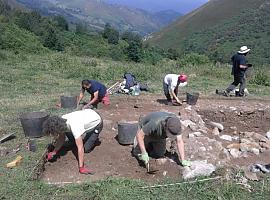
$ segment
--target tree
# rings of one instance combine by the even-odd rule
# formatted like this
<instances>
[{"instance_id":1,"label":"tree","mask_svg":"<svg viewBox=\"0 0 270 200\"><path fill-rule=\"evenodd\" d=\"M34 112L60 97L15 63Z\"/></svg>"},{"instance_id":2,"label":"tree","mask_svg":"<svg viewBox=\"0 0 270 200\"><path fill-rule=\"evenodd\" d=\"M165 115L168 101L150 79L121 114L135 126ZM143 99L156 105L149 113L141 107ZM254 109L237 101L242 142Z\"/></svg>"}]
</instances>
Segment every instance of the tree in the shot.
<instances>
[{"instance_id":1,"label":"tree","mask_svg":"<svg viewBox=\"0 0 270 200\"><path fill-rule=\"evenodd\" d=\"M58 15L59 16L55 16L53 19L57 24L58 27L62 30L68 31L69 29L69 25L66 19L62 16Z\"/></svg>"},{"instance_id":2,"label":"tree","mask_svg":"<svg viewBox=\"0 0 270 200\"><path fill-rule=\"evenodd\" d=\"M109 23L107 23L104 28L104 30L102 34L103 38L108 39L108 43L113 44L118 44L119 40L119 31L118 31L112 27L111 26Z\"/></svg>"},{"instance_id":3,"label":"tree","mask_svg":"<svg viewBox=\"0 0 270 200\"><path fill-rule=\"evenodd\" d=\"M134 41L130 42L128 47L127 50L128 58L133 61L136 62L140 62L142 60L141 47L142 46L138 45L140 44Z\"/></svg>"},{"instance_id":4,"label":"tree","mask_svg":"<svg viewBox=\"0 0 270 200\"><path fill-rule=\"evenodd\" d=\"M75 29L76 33L82 34L87 32L87 26L85 24L79 23L77 24L76 25L76 31Z\"/></svg>"}]
</instances>

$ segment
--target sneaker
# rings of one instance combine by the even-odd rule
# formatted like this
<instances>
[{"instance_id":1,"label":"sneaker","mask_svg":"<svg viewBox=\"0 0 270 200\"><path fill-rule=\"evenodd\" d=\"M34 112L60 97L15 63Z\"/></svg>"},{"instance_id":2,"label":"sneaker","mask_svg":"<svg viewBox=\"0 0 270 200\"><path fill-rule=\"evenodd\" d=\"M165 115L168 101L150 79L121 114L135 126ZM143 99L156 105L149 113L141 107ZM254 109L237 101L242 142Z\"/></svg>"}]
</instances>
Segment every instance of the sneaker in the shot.
<instances>
[{"instance_id":1,"label":"sneaker","mask_svg":"<svg viewBox=\"0 0 270 200\"><path fill-rule=\"evenodd\" d=\"M222 95L228 97L229 97L229 93L226 91L224 91Z\"/></svg>"}]
</instances>

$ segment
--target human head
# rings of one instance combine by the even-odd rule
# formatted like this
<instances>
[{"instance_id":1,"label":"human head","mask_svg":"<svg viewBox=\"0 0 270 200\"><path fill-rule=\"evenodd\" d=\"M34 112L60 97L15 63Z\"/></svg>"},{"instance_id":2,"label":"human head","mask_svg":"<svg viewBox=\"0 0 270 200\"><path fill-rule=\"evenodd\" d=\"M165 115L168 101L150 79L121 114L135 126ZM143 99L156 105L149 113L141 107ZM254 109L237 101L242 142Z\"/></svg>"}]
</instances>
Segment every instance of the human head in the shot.
<instances>
[{"instance_id":1,"label":"human head","mask_svg":"<svg viewBox=\"0 0 270 200\"><path fill-rule=\"evenodd\" d=\"M88 80L83 80L82 83L82 88L87 89L89 89L91 85L90 81Z\"/></svg>"},{"instance_id":2,"label":"human head","mask_svg":"<svg viewBox=\"0 0 270 200\"><path fill-rule=\"evenodd\" d=\"M180 74L178 78L178 82L182 83L187 82L188 77L186 77L188 76L184 74Z\"/></svg>"},{"instance_id":3,"label":"human head","mask_svg":"<svg viewBox=\"0 0 270 200\"><path fill-rule=\"evenodd\" d=\"M242 46L238 52L240 54L244 54L245 55L251 50L246 46Z\"/></svg>"},{"instance_id":4,"label":"human head","mask_svg":"<svg viewBox=\"0 0 270 200\"><path fill-rule=\"evenodd\" d=\"M166 133L168 137L172 137L172 138L176 137L176 136L181 134L181 123L179 119L180 118L175 117L171 117L166 120Z\"/></svg>"},{"instance_id":5,"label":"human head","mask_svg":"<svg viewBox=\"0 0 270 200\"><path fill-rule=\"evenodd\" d=\"M49 135L55 137L56 137L63 134L67 131L67 127L66 120L58 116L50 116L43 124L43 134L45 135Z\"/></svg>"}]
</instances>

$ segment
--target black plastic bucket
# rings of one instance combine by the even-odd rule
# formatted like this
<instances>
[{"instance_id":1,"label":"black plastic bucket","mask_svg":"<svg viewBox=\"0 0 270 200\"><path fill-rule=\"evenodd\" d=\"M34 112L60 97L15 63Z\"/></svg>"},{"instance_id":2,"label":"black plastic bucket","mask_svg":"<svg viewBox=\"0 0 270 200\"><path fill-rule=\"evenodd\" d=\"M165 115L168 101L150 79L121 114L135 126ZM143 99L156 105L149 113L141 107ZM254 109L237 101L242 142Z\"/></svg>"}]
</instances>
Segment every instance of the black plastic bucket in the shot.
<instances>
[{"instance_id":1,"label":"black plastic bucket","mask_svg":"<svg viewBox=\"0 0 270 200\"><path fill-rule=\"evenodd\" d=\"M60 97L61 101L61 107L64 108L77 108L77 96L62 96Z\"/></svg>"},{"instance_id":2,"label":"black plastic bucket","mask_svg":"<svg viewBox=\"0 0 270 200\"><path fill-rule=\"evenodd\" d=\"M199 93L197 92L189 93L187 92L186 96L187 104L192 105L196 105L197 101L199 97Z\"/></svg>"},{"instance_id":3,"label":"black plastic bucket","mask_svg":"<svg viewBox=\"0 0 270 200\"><path fill-rule=\"evenodd\" d=\"M20 120L26 137L34 138L41 137L43 136L42 129L43 123L49 116L49 114L45 112L28 112L30 113L25 113L20 115Z\"/></svg>"},{"instance_id":4,"label":"black plastic bucket","mask_svg":"<svg viewBox=\"0 0 270 200\"><path fill-rule=\"evenodd\" d=\"M138 129L138 123L136 122L118 122L118 142L123 145L127 145L132 144L134 143L134 139L137 133Z\"/></svg>"}]
</instances>

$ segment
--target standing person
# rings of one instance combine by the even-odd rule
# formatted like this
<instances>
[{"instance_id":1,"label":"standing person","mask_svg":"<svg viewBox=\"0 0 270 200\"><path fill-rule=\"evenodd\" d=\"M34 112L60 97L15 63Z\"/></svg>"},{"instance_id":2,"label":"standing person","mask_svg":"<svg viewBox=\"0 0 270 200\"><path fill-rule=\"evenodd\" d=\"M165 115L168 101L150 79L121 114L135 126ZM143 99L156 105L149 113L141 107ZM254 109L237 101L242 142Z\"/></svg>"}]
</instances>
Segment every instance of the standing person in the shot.
<instances>
[{"instance_id":1,"label":"standing person","mask_svg":"<svg viewBox=\"0 0 270 200\"><path fill-rule=\"evenodd\" d=\"M84 96L85 90L91 95L91 98L89 102L85 105L84 105L82 109L84 109L88 108L92 106L95 108L97 108L98 103L102 102L105 105L109 105L110 103L109 96L107 90L107 88L101 83L97 81L93 80L83 80L81 86L82 84L82 87L78 100L77 104L79 105L80 101L82 100Z\"/></svg>"},{"instance_id":2,"label":"standing person","mask_svg":"<svg viewBox=\"0 0 270 200\"><path fill-rule=\"evenodd\" d=\"M249 65L248 65L246 60L246 56L250 50L247 46L242 46L238 52L231 58L233 66L232 69L232 74L234 77L234 81L224 92L224 96L229 96L229 93L232 91L240 84L239 93L237 96L242 97L244 96L244 92L246 85L246 83L245 72Z\"/></svg>"},{"instance_id":3,"label":"standing person","mask_svg":"<svg viewBox=\"0 0 270 200\"><path fill-rule=\"evenodd\" d=\"M163 86L164 94L165 95L167 99L168 105L171 105L177 103L181 105L182 105L182 103L177 96L178 94L178 90L179 86L182 87L186 86L187 84L187 75L183 74L178 75L176 74L167 74L164 78L163 82Z\"/></svg>"},{"instance_id":4,"label":"standing person","mask_svg":"<svg viewBox=\"0 0 270 200\"><path fill-rule=\"evenodd\" d=\"M181 133L181 123L179 119L175 114L166 112L152 112L145 117L139 120L139 130L135 137L133 151L133 155L137 157L139 160L143 161L146 166L150 160L149 156L156 158L161 158L165 156L166 150L166 138L169 137L176 140L177 144L177 148L180 155L182 166L190 166L192 162L185 160L184 144Z\"/></svg>"},{"instance_id":5,"label":"standing person","mask_svg":"<svg viewBox=\"0 0 270 200\"><path fill-rule=\"evenodd\" d=\"M44 123L43 127L43 131L46 135L50 135L54 137L56 141L54 146L55 146L54 150L48 153L47 158L49 161L55 158L64 144L66 136L67 136L69 140L72 144L76 144L77 150L77 155L79 170L80 174L93 174L93 171L88 169L84 166L84 154L91 152L95 145L101 131L103 127L102 119L99 114L94 111L94 110L88 109L84 110L72 112L62 116L63 117L55 116L49 117Z\"/></svg>"}]
</instances>

